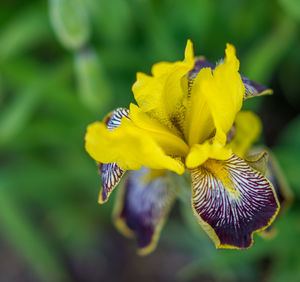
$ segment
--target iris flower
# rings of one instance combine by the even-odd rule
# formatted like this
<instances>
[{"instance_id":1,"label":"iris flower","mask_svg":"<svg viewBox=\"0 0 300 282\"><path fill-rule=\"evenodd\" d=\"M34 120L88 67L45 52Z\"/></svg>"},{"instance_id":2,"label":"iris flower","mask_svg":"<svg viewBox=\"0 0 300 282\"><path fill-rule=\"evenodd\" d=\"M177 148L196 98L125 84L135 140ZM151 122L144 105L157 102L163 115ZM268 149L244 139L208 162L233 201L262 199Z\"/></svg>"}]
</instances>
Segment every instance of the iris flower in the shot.
<instances>
[{"instance_id":1,"label":"iris flower","mask_svg":"<svg viewBox=\"0 0 300 282\"><path fill-rule=\"evenodd\" d=\"M157 243L162 226L176 198L169 171L180 175L189 174L191 179L191 204L194 215L201 226L218 248L247 249L253 244L253 234L265 229L274 221L280 206L273 185L263 174L266 163L266 154L262 153L246 158L246 153L259 134L261 125L258 117L251 112L241 111L243 101L248 98L272 92L239 74L239 61L236 56L235 48L231 44L226 45L225 58L216 65L211 64L202 57L194 57L193 44L188 40L183 61L172 62L160 62L153 65L150 75L139 73L132 89L137 104L130 104L129 109L119 108L108 115L103 122L94 122L88 126L85 138L85 149L98 164L102 179L102 186L99 197L99 203L105 203L126 171L128 171L118 196L114 216L117 227L126 235L136 238L140 254L146 254L153 250Z\"/></svg>"}]
</instances>

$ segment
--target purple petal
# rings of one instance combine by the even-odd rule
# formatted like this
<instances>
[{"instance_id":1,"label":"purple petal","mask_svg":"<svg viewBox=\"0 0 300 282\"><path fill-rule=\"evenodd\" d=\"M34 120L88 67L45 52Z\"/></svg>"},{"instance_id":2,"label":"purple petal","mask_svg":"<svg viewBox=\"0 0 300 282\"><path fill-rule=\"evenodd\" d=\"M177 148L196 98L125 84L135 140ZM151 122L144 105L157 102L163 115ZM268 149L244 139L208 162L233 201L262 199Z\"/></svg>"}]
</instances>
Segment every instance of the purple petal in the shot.
<instances>
[{"instance_id":1,"label":"purple petal","mask_svg":"<svg viewBox=\"0 0 300 282\"><path fill-rule=\"evenodd\" d=\"M151 170L147 168L143 168L137 171L131 171L128 175L127 183L122 187L123 191L120 191L116 207L115 218L117 227L119 228L122 233L129 234L128 230L135 235L140 254L146 254L152 251L156 246L161 229L166 218L175 199L175 196L168 184L166 176L161 176L154 178L151 180L147 180L149 173Z\"/></svg>"},{"instance_id":2,"label":"purple petal","mask_svg":"<svg viewBox=\"0 0 300 282\"><path fill-rule=\"evenodd\" d=\"M274 221L279 209L279 204L273 187L267 179L259 172L251 168L246 162L234 155L229 159L225 161L210 160L198 168L191 171L193 192L192 201L192 205L199 222L214 242L217 248L249 248L253 242L253 233L267 228Z\"/></svg>"},{"instance_id":3,"label":"purple petal","mask_svg":"<svg viewBox=\"0 0 300 282\"><path fill-rule=\"evenodd\" d=\"M244 99L245 99L249 98L266 94L272 94L272 90L253 81L241 75L241 77L245 87L245 92Z\"/></svg>"}]
</instances>

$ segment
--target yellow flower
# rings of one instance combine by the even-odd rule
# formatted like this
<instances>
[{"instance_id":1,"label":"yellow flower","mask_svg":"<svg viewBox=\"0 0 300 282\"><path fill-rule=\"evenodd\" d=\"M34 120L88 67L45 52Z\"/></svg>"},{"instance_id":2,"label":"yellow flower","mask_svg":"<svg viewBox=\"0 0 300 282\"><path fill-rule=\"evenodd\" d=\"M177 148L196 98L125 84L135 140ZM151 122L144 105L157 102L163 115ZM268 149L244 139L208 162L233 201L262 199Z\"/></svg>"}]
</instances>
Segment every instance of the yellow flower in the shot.
<instances>
[{"instance_id":1,"label":"yellow flower","mask_svg":"<svg viewBox=\"0 0 300 282\"><path fill-rule=\"evenodd\" d=\"M153 65L150 76L139 72L132 89L137 105L131 104L129 110L120 108L107 117L104 122L95 122L88 126L85 138L85 147L90 156L99 163L103 185L98 202L103 203L118 183L126 170L139 171L131 174L124 188L127 192L122 197L126 204L118 205L118 225L125 233L137 236L143 242L138 245L143 249L150 250L148 244L153 247L170 204L161 204L160 192L164 193L163 202L172 202L165 199L173 198L166 175L160 175L149 179L148 174L157 171L170 170L180 175L186 172L191 173L192 189L192 207L198 221L214 242L217 248L247 248L253 244L253 233L265 229L274 219L279 209L279 203L272 185L254 165L261 162L261 156L251 161L244 160L247 151L260 132L260 121L252 112L240 112L244 98L270 93L267 89L253 82L239 74L239 61L236 56L235 48L228 43L225 52L225 59L215 67L203 58L195 58L192 43L188 40L185 52L185 59L174 63L162 62ZM151 235L146 241L136 223L144 213L149 215L149 210L139 207L140 198L146 197L150 207L157 206L155 216L148 218L151 226ZM137 204L129 195L135 195Z\"/></svg>"}]
</instances>

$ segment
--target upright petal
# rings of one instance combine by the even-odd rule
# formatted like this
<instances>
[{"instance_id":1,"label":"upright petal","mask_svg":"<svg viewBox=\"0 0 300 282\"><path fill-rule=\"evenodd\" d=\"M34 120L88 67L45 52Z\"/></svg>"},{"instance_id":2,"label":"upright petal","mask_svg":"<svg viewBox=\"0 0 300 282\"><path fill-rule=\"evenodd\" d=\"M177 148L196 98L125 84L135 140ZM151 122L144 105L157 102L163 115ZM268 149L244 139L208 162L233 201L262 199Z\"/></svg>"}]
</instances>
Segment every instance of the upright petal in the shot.
<instances>
[{"instance_id":1,"label":"upright petal","mask_svg":"<svg viewBox=\"0 0 300 282\"><path fill-rule=\"evenodd\" d=\"M269 95L273 93L273 91L264 86L257 83L242 75L241 74L242 81L245 87L244 100L250 98L263 95ZM202 68L210 68L213 70L219 64L223 62L223 60L219 61L219 63L218 64L214 64L208 61L203 57L199 57L195 59L195 64L193 70L189 72L190 85L192 85L193 81L196 77Z\"/></svg>"},{"instance_id":2,"label":"upright petal","mask_svg":"<svg viewBox=\"0 0 300 282\"><path fill-rule=\"evenodd\" d=\"M226 134L232 126L236 116L242 105L244 92L244 86L242 82L240 74L238 73L239 67L239 62L235 54L235 50L233 46L227 43L226 51L226 57L224 62L219 64L213 71L209 68L202 68L193 83L190 102L187 113L186 122L186 130L185 134L190 145L201 143L210 136L215 129L216 136L215 138L221 143L226 143Z\"/></svg>"},{"instance_id":3,"label":"upright petal","mask_svg":"<svg viewBox=\"0 0 300 282\"><path fill-rule=\"evenodd\" d=\"M119 191L117 202L115 208L114 217L117 228L125 235L132 237L136 237L137 243L139 250L139 254L144 255L149 253L156 247L160 233L166 218L175 199L175 195L169 185L167 178L163 173L153 178L151 175L151 170L145 168L140 169L142 170L130 172L126 183Z\"/></svg>"},{"instance_id":4,"label":"upright petal","mask_svg":"<svg viewBox=\"0 0 300 282\"><path fill-rule=\"evenodd\" d=\"M274 221L279 209L279 203L272 185L260 172L256 171L250 167L241 159L233 154L230 159L223 161L209 160L202 166L196 169L191 170L192 184L192 206L195 214L200 224L214 242L217 248L249 248L253 243L253 233L260 231L268 227Z\"/></svg>"},{"instance_id":5,"label":"upright petal","mask_svg":"<svg viewBox=\"0 0 300 282\"><path fill-rule=\"evenodd\" d=\"M194 66L193 49L191 41L188 40L185 53L185 60L173 63L163 62L155 64L152 68L152 77L143 73L137 73L137 79L132 88L135 99L142 110L148 113L153 117L171 129L172 131L176 132L181 130L180 126L184 118L184 99L186 98L187 94L182 85L182 80L185 76Z\"/></svg>"}]
</instances>

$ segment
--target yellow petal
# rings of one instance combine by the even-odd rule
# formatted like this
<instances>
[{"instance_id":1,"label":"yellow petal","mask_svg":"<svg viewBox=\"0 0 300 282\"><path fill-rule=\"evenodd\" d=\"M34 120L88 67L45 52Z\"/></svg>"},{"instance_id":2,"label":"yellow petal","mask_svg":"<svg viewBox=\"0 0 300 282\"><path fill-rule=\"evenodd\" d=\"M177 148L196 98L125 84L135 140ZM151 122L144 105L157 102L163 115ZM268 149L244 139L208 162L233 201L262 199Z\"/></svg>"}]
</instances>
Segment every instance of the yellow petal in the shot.
<instances>
[{"instance_id":1,"label":"yellow petal","mask_svg":"<svg viewBox=\"0 0 300 282\"><path fill-rule=\"evenodd\" d=\"M146 131L164 150L168 155L177 156L184 156L188 153L189 149L188 145L184 142L182 138L174 134L165 126L142 111L139 107L134 104L130 104L130 118L136 126Z\"/></svg>"},{"instance_id":2,"label":"yellow petal","mask_svg":"<svg viewBox=\"0 0 300 282\"><path fill-rule=\"evenodd\" d=\"M209 159L224 160L228 159L231 155L232 151L231 150L228 146L224 146L217 142L211 143L207 141L203 144L197 144L193 145L186 159L186 167L192 169L199 166L205 162Z\"/></svg>"},{"instance_id":3,"label":"yellow petal","mask_svg":"<svg viewBox=\"0 0 300 282\"><path fill-rule=\"evenodd\" d=\"M172 63L162 62L155 64L152 68L152 76L141 73L137 73L137 79L132 88L135 99L142 111L147 112L153 117L170 128L175 132L177 127L173 124L183 122L184 116L182 106L187 93L182 87L181 82L183 78L194 66L193 49L191 41L188 41L185 53L186 57L184 61L180 61Z\"/></svg>"},{"instance_id":4,"label":"yellow petal","mask_svg":"<svg viewBox=\"0 0 300 282\"><path fill-rule=\"evenodd\" d=\"M232 141L231 140L230 146L235 154L242 158L245 158L246 153L250 147L258 138L261 132L262 125L260 120L258 116L253 113L249 111L242 111L237 114L235 122L235 135Z\"/></svg>"},{"instance_id":5,"label":"yellow petal","mask_svg":"<svg viewBox=\"0 0 300 282\"><path fill-rule=\"evenodd\" d=\"M194 81L191 95L191 99L187 115L186 126L187 129L185 133L188 139L189 144L202 143L216 128L216 139L221 143L225 143L226 139L226 134L230 129L233 123L237 113L240 109L242 105L244 92L244 86L240 75L238 72L239 66L239 62L235 55L235 48L231 45L227 43L225 61L217 66L213 71L209 68L203 68L199 73Z\"/></svg>"},{"instance_id":6,"label":"yellow petal","mask_svg":"<svg viewBox=\"0 0 300 282\"><path fill-rule=\"evenodd\" d=\"M185 135L188 141L189 145L197 144L198 143L202 143L211 136L214 130L214 125L210 109L208 106L205 91L207 91L206 84L211 84L212 77L210 68L204 68L199 73L194 81L193 86L191 90L191 97L188 103L188 108L185 123Z\"/></svg>"},{"instance_id":7,"label":"yellow petal","mask_svg":"<svg viewBox=\"0 0 300 282\"><path fill-rule=\"evenodd\" d=\"M209 106L212 112L213 118L215 122L221 129L225 134L229 131L235 119L237 113L241 108L243 100L244 92L244 85L241 78L240 74L238 73L239 67L239 62L235 54L235 49L231 44L227 44L225 51L226 55L224 63L220 64L216 68L213 72L213 79L216 88L212 87L212 93L207 93L206 97L209 102Z\"/></svg>"},{"instance_id":8,"label":"yellow petal","mask_svg":"<svg viewBox=\"0 0 300 282\"><path fill-rule=\"evenodd\" d=\"M184 173L184 166L181 161L178 160L166 155L162 148L158 145L146 131L135 126L131 120L123 118L120 126L112 131L107 130L105 123L97 122L93 123L88 126L85 138L85 148L92 158L101 163L109 163L116 162L123 170L137 170L144 166L155 169L168 169L180 174Z\"/></svg>"}]
</instances>

